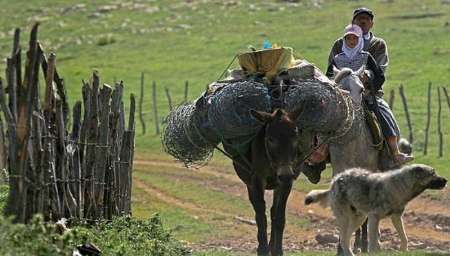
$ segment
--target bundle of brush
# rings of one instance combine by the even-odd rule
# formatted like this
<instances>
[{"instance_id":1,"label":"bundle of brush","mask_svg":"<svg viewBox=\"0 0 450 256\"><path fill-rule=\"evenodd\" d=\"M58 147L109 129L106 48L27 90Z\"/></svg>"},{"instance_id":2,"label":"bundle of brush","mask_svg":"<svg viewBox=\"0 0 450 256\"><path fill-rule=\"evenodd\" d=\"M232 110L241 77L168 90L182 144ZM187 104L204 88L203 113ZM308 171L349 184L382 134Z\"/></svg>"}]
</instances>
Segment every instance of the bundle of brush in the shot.
<instances>
[{"instance_id":1,"label":"bundle of brush","mask_svg":"<svg viewBox=\"0 0 450 256\"><path fill-rule=\"evenodd\" d=\"M162 134L162 143L165 151L180 161L184 163L186 167L193 167L205 165L209 161L213 154L214 149L217 145L219 141L217 136L209 125L207 118L206 100L203 96L193 103L182 104L170 112L166 118L167 125L166 125Z\"/></svg>"},{"instance_id":2,"label":"bundle of brush","mask_svg":"<svg viewBox=\"0 0 450 256\"><path fill-rule=\"evenodd\" d=\"M259 121L253 118L250 114L251 109L259 111L271 112L271 106L270 97L268 93L268 89L264 84L250 80L243 80L229 83L218 90L208 97L208 120L214 130L219 134L221 139L232 139L241 138L247 136L254 136L259 131L263 124Z\"/></svg>"},{"instance_id":3,"label":"bundle of brush","mask_svg":"<svg viewBox=\"0 0 450 256\"><path fill-rule=\"evenodd\" d=\"M347 130L353 121L354 108L351 99L348 95L342 93L333 82L324 80L320 81L316 79L298 81L296 84L291 84L288 89L285 96L285 108L289 111L293 111L299 107L303 107L303 113L297 118L297 123L300 128L313 130L322 133L336 133Z\"/></svg>"},{"instance_id":4,"label":"bundle of brush","mask_svg":"<svg viewBox=\"0 0 450 256\"><path fill-rule=\"evenodd\" d=\"M267 88L264 84L249 80L242 81L230 81L223 83L214 83L210 85L207 91L192 104L184 104L179 106L168 114L166 120L167 124L162 136L162 141L165 151L184 163L187 167L194 166L200 166L206 164L212 156L214 149L220 141L226 146L226 150L233 155L236 152L246 152L252 139L264 124L250 116L250 109L267 112L271 111L270 97Z\"/></svg>"}]
</instances>

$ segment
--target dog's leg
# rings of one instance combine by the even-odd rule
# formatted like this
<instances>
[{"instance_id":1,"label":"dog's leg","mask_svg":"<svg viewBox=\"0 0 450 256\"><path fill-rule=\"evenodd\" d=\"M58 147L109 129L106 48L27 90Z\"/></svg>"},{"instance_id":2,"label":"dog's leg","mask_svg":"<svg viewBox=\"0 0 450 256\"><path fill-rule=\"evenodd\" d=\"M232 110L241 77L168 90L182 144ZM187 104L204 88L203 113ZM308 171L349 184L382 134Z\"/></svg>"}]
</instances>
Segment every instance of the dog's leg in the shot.
<instances>
[{"instance_id":1,"label":"dog's leg","mask_svg":"<svg viewBox=\"0 0 450 256\"><path fill-rule=\"evenodd\" d=\"M350 211L347 212L340 216L340 219L336 219L339 224L340 222L340 246L344 255L347 256L352 256L354 255L351 249L350 241L353 233L356 229L360 226L364 219Z\"/></svg>"},{"instance_id":2,"label":"dog's leg","mask_svg":"<svg viewBox=\"0 0 450 256\"><path fill-rule=\"evenodd\" d=\"M368 228L369 248L369 252L375 252L380 250L378 227L379 227L379 217L374 214L369 214L368 219Z\"/></svg>"},{"instance_id":3,"label":"dog's leg","mask_svg":"<svg viewBox=\"0 0 450 256\"><path fill-rule=\"evenodd\" d=\"M402 219L402 214L393 214L391 217L392 222L400 237L401 241L400 250L405 251L409 250L408 249L408 239L405 232Z\"/></svg>"},{"instance_id":4,"label":"dog's leg","mask_svg":"<svg viewBox=\"0 0 450 256\"><path fill-rule=\"evenodd\" d=\"M257 235L258 241L257 256L264 256L269 255L269 248L267 238L267 221L265 212L264 189L260 183L255 180L251 186L247 186L249 198L254 209L255 213L255 218L257 225Z\"/></svg>"}]
</instances>

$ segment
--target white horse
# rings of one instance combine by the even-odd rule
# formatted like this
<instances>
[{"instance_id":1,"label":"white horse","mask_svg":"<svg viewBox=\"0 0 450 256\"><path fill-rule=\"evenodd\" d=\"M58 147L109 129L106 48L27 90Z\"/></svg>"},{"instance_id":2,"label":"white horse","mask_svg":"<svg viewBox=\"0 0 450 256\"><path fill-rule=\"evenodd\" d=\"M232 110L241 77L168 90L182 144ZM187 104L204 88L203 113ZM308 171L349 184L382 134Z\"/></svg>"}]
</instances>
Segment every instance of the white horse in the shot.
<instances>
[{"instance_id":1,"label":"white horse","mask_svg":"<svg viewBox=\"0 0 450 256\"><path fill-rule=\"evenodd\" d=\"M362 94L364 87L359 78L363 75L365 68L363 65L360 69L354 72L349 68L344 68L340 70L334 67L333 68L334 76L334 80L339 86L342 89L349 92L352 99L357 105L361 105L362 99Z\"/></svg>"},{"instance_id":2,"label":"white horse","mask_svg":"<svg viewBox=\"0 0 450 256\"><path fill-rule=\"evenodd\" d=\"M377 149L373 142L370 129L366 122L364 110L362 104L362 99L364 87L361 78L365 69L363 67L356 71L346 68L339 70L335 69L335 82L338 86L327 96L312 93L305 97L304 102L331 102L336 95L340 94L344 91L351 96L352 100L348 102L353 114L352 122L348 129L338 137L331 139L328 144L333 176L348 169L357 167L374 171L387 169L386 166L394 166L391 158L386 156ZM321 112L321 116L310 119L300 116L300 121L308 123L321 123L338 124L332 120L337 119L339 115L345 108L341 107L343 103L328 104L325 109ZM361 248L365 251L368 245L367 232L367 226L363 224L362 233L357 231L355 245ZM340 130L342 125L314 127L310 130L320 133L323 140L327 140L327 133L332 133L332 131ZM348 248L349 241L341 241L339 245L338 254L342 254L342 248ZM379 246L378 244L371 244L369 250L376 251ZM329 97L329 99L323 99L323 97ZM304 113L308 113L307 109ZM327 113L335 113L330 115ZM341 229L346 227L338 227Z\"/></svg>"}]
</instances>

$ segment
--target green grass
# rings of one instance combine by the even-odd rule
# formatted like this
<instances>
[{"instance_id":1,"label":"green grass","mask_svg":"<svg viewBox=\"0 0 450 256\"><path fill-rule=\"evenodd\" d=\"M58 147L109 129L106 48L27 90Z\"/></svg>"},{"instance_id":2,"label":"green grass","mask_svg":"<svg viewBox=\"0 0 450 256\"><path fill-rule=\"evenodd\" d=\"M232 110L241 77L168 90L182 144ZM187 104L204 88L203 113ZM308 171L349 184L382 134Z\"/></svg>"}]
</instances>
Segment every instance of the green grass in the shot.
<instances>
[{"instance_id":1,"label":"green grass","mask_svg":"<svg viewBox=\"0 0 450 256\"><path fill-rule=\"evenodd\" d=\"M151 82L156 81L160 122L167 113L168 105L163 88L168 87L176 104L183 100L184 81L189 80L189 100L197 98L207 84L217 79L235 54L246 50L249 44L260 48L264 39L281 45L294 47L297 56L313 62L323 70L333 41L340 36L353 8L366 5L376 12L374 32L386 40L389 48L390 61L385 88L386 92L404 85L413 124L415 162L429 164L435 167L440 174L450 178L449 160L450 148L450 112L445 102L442 102L442 131L444 135L444 157L437 158L437 86L447 86L450 79L450 50L448 44L450 40L450 5L441 4L441 0L422 1L418 0L374 1L326 1L304 0L293 6L283 1L257 1L243 0L227 5L222 1L194 1L190 3L174 0L160 0L141 2L144 6L127 6L97 15L97 10L104 5L115 5L113 1L101 0L93 2L88 0L76 1L1 1L0 13L0 56L4 58L10 54L12 43L11 31L16 27L22 28L22 47L26 49L29 30L35 20L41 20L39 37L47 54L51 51L56 51L58 72L65 79L70 103L81 99L81 79L89 80L92 70L99 70L102 82L111 84L115 79L124 80L126 105L130 93L139 94L140 73L145 72L144 116L147 126L147 134L143 135L137 122L136 155L145 159L172 159L162 151L159 135L155 135L151 96ZM190 212L165 203L139 189L134 188L133 214L139 218L146 218L153 212L160 212L162 219L178 238L200 241L220 227L209 219L196 219ZM218 191L202 191L198 183L180 182L176 183L163 172L142 173L138 170L135 175L174 196L180 197L194 203L210 205L215 199L220 201L219 210L252 214L247 201L229 197ZM426 116L427 88L429 80L433 83L431 128L427 156L423 156ZM400 98L397 92L393 109L405 138L409 134ZM231 169L230 161L216 152L212 165ZM313 185L303 179L295 184L296 190L307 191L326 185ZM213 251L194 255L241 255L222 251ZM0 209L3 203L8 188L0 185ZM439 16L421 18L407 18L413 15L443 13ZM291 255L335 255L328 253L299 253ZM80 3L85 3L84 7L68 9ZM324 174L327 179L331 175L328 169ZM4 65L0 66L0 74L4 74ZM306 225L300 221L294 225ZM407 255L426 255L411 253Z\"/></svg>"},{"instance_id":2,"label":"green grass","mask_svg":"<svg viewBox=\"0 0 450 256\"><path fill-rule=\"evenodd\" d=\"M265 38L282 45L294 47L297 56L304 57L324 70L329 49L334 39L340 36L353 8L362 5L370 6L376 13L374 32L389 42L390 64L385 90L396 89L400 84L404 84L412 117L417 161L443 167L448 160L450 135L447 123L450 117L447 107L443 104L444 157L437 160L436 112L437 104L435 89L433 92L433 119L430 133L429 152L430 156L422 157L426 111L426 90L429 80L435 85L448 85L450 51L447 45L450 36L448 22L450 18L450 5L441 4L439 0L429 0L425 6L420 0L401 0L390 3L386 1L322 1L319 7L313 4L313 0L301 1L296 7L280 1L256 2L244 0L235 5L226 5L219 1L194 2L188 5L175 0L153 1L133 11L126 7L101 14L96 18L89 18L100 7L112 3L108 1L79 1L88 4L83 8L61 14L62 10L76 4L69 1L47 1L44 7L35 0L25 4L20 1L8 2L0 12L0 23L3 33L0 37L0 56L9 55L12 42L8 31L20 26L24 31L22 38L27 39L32 20L42 20L40 39L47 51L56 50L59 71L66 81L71 102L80 99L81 79L88 79L93 68L99 70L103 82L111 83L116 78L125 80L125 95L139 92L140 72L145 72L146 83L144 101L145 118L147 122L148 132L145 136L140 135L140 125L136 142L138 152L156 154L161 152L160 139L155 133L151 112L151 81L156 81L158 88L158 104L161 120L167 112L168 107L163 88L168 86L176 103L182 101L185 79L190 81L189 99L195 99L207 84L215 80L236 53L245 51L248 45L260 46ZM407 129L400 98L397 93L394 109L404 135L407 136ZM444 13L440 16L417 19L404 19L397 17L425 13ZM146 8L159 8L155 13L145 13ZM22 15L10 15L20 10ZM444 174L450 177L447 169ZM21 43L25 48L25 39Z\"/></svg>"},{"instance_id":3,"label":"green grass","mask_svg":"<svg viewBox=\"0 0 450 256\"><path fill-rule=\"evenodd\" d=\"M147 218L157 211L161 219L165 225L173 234L175 238L192 242L200 242L204 240L209 236L214 235L213 229L211 225L197 218L185 210L169 204L160 200L157 196L149 194L138 188L133 188L133 216L142 219Z\"/></svg>"}]
</instances>

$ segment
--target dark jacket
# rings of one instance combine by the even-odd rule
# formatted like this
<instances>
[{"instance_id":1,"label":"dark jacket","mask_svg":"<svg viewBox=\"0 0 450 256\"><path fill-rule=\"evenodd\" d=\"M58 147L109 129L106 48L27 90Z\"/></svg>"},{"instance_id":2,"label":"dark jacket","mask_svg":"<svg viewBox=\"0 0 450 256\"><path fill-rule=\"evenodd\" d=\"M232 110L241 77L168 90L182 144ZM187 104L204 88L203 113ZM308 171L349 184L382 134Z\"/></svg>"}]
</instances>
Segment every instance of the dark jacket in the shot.
<instances>
[{"instance_id":1,"label":"dark jacket","mask_svg":"<svg viewBox=\"0 0 450 256\"><path fill-rule=\"evenodd\" d=\"M384 72L382 70L375 60L373 56L369 53L367 58L367 62L364 64L366 65L366 69L369 70L373 73L373 76L369 82L371 84L369 88L373 93L377 93L378 91L382 89L382 86L385 80ZM334 57L327 69L326 76L330 78L330 80L333 76L333 66L337 66L334 62Z\"/></svg>"}]
</instances>

